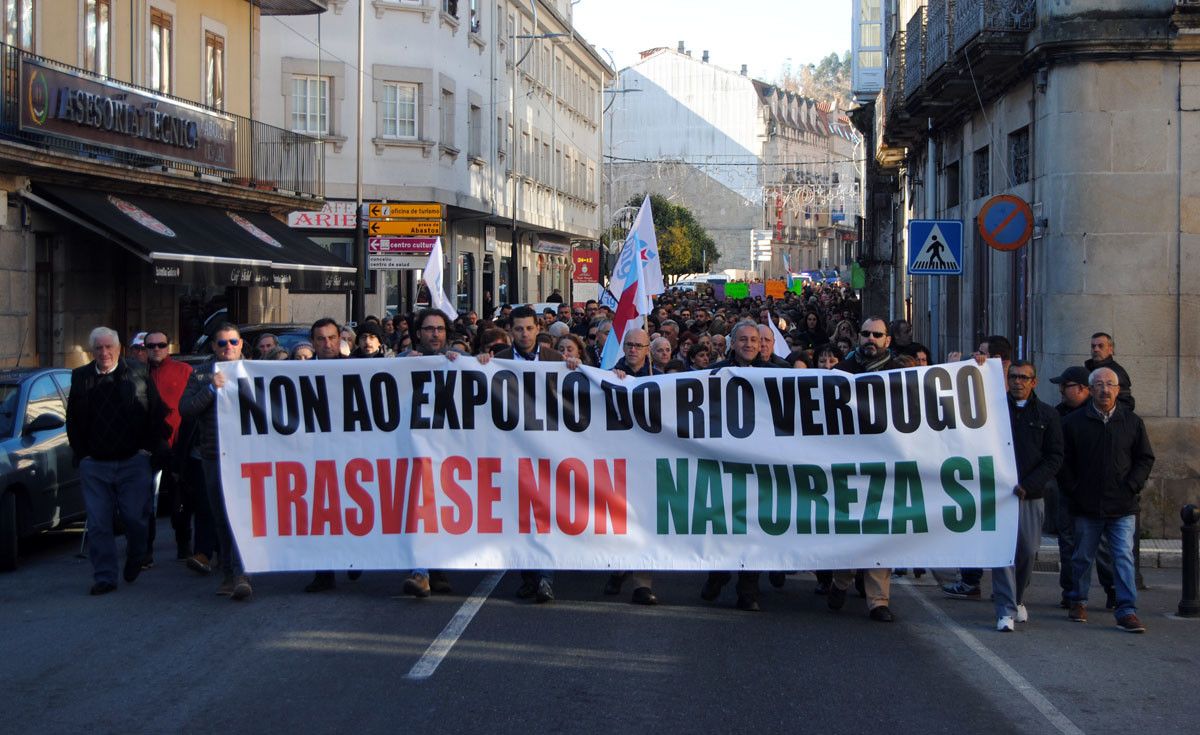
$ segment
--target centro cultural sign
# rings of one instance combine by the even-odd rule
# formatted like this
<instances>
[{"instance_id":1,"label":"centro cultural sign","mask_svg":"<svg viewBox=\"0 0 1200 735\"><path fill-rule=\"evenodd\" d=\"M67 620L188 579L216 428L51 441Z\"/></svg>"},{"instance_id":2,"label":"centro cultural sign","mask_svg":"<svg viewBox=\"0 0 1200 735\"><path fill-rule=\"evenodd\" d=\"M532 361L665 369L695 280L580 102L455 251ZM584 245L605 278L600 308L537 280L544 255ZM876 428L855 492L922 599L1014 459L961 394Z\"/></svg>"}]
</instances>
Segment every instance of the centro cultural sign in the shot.
<instances>
[{"instance_id":1,"label":"centro cultural sign","mask_svg":"<svg viewBox=\"0 0 1200 735\"><path fill-rule=\"evenodd\" d=\"M21 91L20 104L20 127L22 131L54 135L108 148L230 171L236 168L236 124L231 116L112 81L101 81L33 59L22 58L20 66Z\"/></svg>"}]
</instances>

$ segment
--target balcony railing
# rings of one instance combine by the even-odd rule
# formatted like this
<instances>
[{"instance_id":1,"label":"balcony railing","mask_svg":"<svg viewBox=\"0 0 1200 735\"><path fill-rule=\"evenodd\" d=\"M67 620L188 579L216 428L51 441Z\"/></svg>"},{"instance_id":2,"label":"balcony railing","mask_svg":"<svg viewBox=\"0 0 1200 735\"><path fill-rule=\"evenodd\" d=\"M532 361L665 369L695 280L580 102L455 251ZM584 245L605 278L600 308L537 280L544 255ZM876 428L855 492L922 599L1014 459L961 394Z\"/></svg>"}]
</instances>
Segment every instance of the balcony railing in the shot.
<instances>
[{"instance_id":1,"label":"balcony railing","mask_svg":"<svg viewBox=\"0 0 1200 735\"><path fill-rule=\"evenodd\" d=\"M905 31L897 29L893 34L888 45L887 64L885 79L885 86L890 103L889 113L899 113L900 105L896 104L903 101L905 72L904 74L906 53L905 46Z\"/></svg>"},{"instance_id":2,"label":"balcony railing","mask_svg":"<svg viewBox=\"0 0 1200 735\"><path fill-rule=\"evenodd\" d=\"M919 91L924 78L925 16L925 7L918 7L907 23L905 34L904 71L904 99L910 98Z\"/></svg>"},{"instance_id":3,"label":"balcony railing","mask_svg":"<svg viewBox=\"0 0 1200 735\"><path fill-rule=\"evenodd\" d=\"M955 31L955 51L960 50L982 33L1001 32L1028 32L1034 27L1036 20L1036 0L956 0L953 15L953 27Z\"/></svg>"},{"instance_id":4,"label":"balcony railing","mask_svg":"<svg viewBox=\"0 0 1200 735\"><path fill-rule=\"evenodd\" d=\"M949 59L951 55L951 44L953 40L953 30L951 23L955 6L955 0L928 0L925 42L925 49L926 77L931 76L941 68Z\"/></svg>"},{"instance_id":5,"label":"balcony railing","mask_svg":"<svg viewBox=\"0 0 1200 735\"><path fill-rule=\"evenodd\" d=\"M323 182L319 168L319 140L254 120L103 76L0 43L1 91L0 138L47 150L149 170L186 172L257 190L323 196ZM169 117L192 136L185 146L177 142L173 148L144 134L151 115L164 121ZM62 103L62 84L69 82L72 101L97 103L94 109L83 111ZM215 134L210 143L200 139L207 131ZM199 149L205 148L212 153L207 160Z\"/></svg>"}]
</instances>

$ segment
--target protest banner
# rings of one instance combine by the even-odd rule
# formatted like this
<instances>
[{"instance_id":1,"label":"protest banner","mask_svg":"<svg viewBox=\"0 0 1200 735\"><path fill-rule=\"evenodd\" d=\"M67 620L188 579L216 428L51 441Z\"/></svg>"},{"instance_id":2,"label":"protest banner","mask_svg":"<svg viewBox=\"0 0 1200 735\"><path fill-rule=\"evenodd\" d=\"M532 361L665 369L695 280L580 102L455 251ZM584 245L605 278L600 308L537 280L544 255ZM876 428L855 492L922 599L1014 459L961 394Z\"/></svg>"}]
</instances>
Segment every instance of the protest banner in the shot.
<instances>
[{"instance_id":1,"label":"protest banner","mask_svg":"<svg viewBox=\"0 0 1200 735\"><path fill-rule=\"evenodd\" d=\"M781 280L770 280L765 283L765 296L777 299L783 299L787 291L787 281Z\"/></svg>"},{"instance_id":2,"label":"protest banner","mask_svg":"<svg viewBox=\"0 0 1200 735\"><path fill-rule=\"evenodd\" d=\"M743 282L730 282L725 284L725 295L727 299L740 300L747 299L750 295L749 285Z\"/></svg>"},{"instance_id":3,"label":"protest banner","mask_svg":"<svg viewBox=\"0 0 1200 735\"><path fill-rule=\"evenodd\" d=\"M231 525L248 571L441 568L618 569L814 569L907 566L999 566L1013 563L1017 519L1016 474L1000 361L968 362L854 376L836 371L730 369L617 381L610 372L561 365L433 356L387 360L222 362L228 381L218 395L221 476Z\"/></svg>"}]
</instances>

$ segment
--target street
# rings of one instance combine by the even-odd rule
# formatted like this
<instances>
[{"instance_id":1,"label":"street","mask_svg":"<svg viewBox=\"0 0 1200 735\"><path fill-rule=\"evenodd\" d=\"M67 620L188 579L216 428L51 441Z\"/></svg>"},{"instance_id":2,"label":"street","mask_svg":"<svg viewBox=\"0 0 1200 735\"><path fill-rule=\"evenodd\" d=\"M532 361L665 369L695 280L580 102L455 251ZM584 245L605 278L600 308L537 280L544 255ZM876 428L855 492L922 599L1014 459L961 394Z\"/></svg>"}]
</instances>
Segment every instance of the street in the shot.
<instances>
[{"instance_id":1,"label":"street","mask_svg":"<svg viewBox=\"0 0 1200 735\"><path fill-rule=\"evenodd\" d=\"M783 591L771 589L764 576L761 615L734 611L732 583L712 606L700 600L701 573L662 574L656 579L657 607L640 607L602 593L603 574L560 572L554 602L538 606L515 598L516 574L506 574L483 600L496 575L482 572L453 572L454 594L420 601L399 596L401 572L368 572L356 583L339 574L337 590L314 596L301 592L308 574L258 575L252 600L241 605L215 595L218 576L199 577L171 558L171 529L160 520L156 567L111 595L89 598L90 564L77 556L79 531L54 534L27 544L22 568L0 578L0 670L7 732L380 732L412 728L436 732L606 732L633 727L642 730L782 732L1067 733L1135 730L1144 733L1195 733L1193 700L1200 622L1169 618L1179 600L1178 570L1148 568L1139 611L1149 630L1145 636L1123 634L1094 603L1088 625L1071 624L1059 607L1056 574L1037 573L1028 597L1031 620L1012 634L996 634L990 603L944 600L927 574L913 586L911 575L892 584L896 624L872 623L854 592L841 613L829 612L809 573L790 575Z\"/></svg>"}]
</instances>

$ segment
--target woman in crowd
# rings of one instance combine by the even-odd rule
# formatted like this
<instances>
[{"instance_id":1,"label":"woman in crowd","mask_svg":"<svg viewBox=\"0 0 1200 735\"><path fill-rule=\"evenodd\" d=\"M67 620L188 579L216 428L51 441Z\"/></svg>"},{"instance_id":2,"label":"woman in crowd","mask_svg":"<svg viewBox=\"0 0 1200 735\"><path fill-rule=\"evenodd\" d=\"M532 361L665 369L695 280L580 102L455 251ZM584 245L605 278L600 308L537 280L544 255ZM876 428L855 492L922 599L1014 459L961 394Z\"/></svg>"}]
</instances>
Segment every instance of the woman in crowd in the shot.
<instances>
[{"instance_id":1,"label":"woman in crowd","mask_svg":"<svg viewBox=\"0 0 1200 735\"><path fill-rule=\"evenodd\" d=\"M555 349L559 351L565 359L575 358L585 365L591 365L590 357L581 338L575 334L565 334L558 338L555 344Z\"/></svg>"},{"instance_id":2,"label":"woman in crowd","mask_svg":"<svg viewBox=\"0 0 1200 735\"><path fill-rule=\"evenodd\" d=\"M310 360L315 358L315 352L312 343L305 341L297 344L292 350L291 355L291 359L296 360Z\"/></svg>"}]
</instances>

